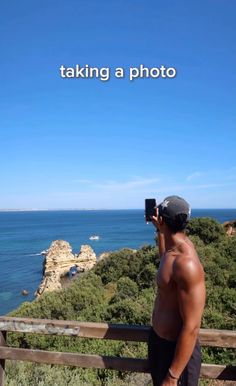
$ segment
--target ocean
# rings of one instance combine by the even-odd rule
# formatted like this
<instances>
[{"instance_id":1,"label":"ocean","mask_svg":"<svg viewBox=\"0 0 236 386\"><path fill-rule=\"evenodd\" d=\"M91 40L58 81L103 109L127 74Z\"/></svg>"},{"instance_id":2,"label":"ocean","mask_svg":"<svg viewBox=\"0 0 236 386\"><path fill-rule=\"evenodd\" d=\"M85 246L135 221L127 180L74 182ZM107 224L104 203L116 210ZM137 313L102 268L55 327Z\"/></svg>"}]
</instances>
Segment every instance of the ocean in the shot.
<instances>
[{"instance_id":1,"label":"ocean","mask_svg":"<svg viewBox=\"0 0 236 386\"><path fill-rule=\"evenodd\" d=\"M154 229L152 224L145 224L143 210L69 210L67 211L32 211L0 212L0 259L2 276L0 282L0 315L4 315L16 308L24 301L30 301L34 299L34 294L42 278L42 269L43 257L40 252L49 248L51 242L57 239L67 240L71 244L74 253L78 253L82 244L89 244L99 256L102 252L112 251L127 247L136 249L146 244L154 244ZM192 217L211 217L221 222L236 219L236 209L192 209ZM89 240L90 235L99 235L99 240ZM26 298L20 293L24 289L30 292Z\"/></svg>"}]
</instances>

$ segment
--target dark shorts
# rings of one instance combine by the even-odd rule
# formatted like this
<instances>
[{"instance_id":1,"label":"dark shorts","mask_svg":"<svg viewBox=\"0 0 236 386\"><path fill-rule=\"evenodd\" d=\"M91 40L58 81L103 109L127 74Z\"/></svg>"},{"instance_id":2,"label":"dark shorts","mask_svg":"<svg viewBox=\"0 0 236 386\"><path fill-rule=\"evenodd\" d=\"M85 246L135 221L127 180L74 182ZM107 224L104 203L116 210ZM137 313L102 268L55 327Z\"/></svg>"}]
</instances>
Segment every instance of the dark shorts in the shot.
<instances>
[{"instance_id":1,"label":"dark shorts","mask_svg":"<svg viewBox=\"0 0 236 386\"><path fill-rule=\"evenodd\" d=\"M150 370L154 386L158 386L162 383L166 376L171 365L175 352L176 342L166 340L160 337L151 329L149 337L148 346L148 355ZM178 385L185 386L197 386L200 372L201 364L201 352L199 342L197 342L191 357L178 382Z\"/></svg>"}]
</instances>

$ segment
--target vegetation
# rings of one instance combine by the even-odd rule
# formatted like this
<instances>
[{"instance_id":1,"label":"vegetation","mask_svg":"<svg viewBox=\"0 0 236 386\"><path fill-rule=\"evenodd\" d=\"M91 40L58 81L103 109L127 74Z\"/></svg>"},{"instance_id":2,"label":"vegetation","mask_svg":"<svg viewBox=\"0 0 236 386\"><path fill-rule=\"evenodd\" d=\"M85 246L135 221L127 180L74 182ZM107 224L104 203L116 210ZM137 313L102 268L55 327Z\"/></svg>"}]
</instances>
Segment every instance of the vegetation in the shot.
<instances>
[{"instance_id":1,"label":"vegetation","mask_svg":"<svg viewBox=\"0 0 236 386\"><path fill-rule=\"evenodd\" d=\"M83 274L66 289L56 293L47 293L31 303L26 302L16 311L12 315L23 317L76 320L83 321L137 324L150 324L150 320L155 292L155 275L160 261L156 247L146 246L136 252L126 249L113 253L99 262L90 272ZM236 324L235 316L236 306L236 238L227 236L222 226L214 220L208 218L192 219L187 229L206 271L207 301L202 323L203 328L236 329ZM139 384L137 379L126 374L107 370L89 370L65 368L54 366L38 366L34 364L22 363L7 363L7 386L66 385L112 385ZM9 334L10 343L15 346L37 348L48 350L64 351L122 356L145 357L147 353L146 343L131 343L64 337L56 337L19 334ZM216 363L233 363L234 359L233 351L213 348L206 348L203 353L203 362Z\"/></svg>"}]
</instances>

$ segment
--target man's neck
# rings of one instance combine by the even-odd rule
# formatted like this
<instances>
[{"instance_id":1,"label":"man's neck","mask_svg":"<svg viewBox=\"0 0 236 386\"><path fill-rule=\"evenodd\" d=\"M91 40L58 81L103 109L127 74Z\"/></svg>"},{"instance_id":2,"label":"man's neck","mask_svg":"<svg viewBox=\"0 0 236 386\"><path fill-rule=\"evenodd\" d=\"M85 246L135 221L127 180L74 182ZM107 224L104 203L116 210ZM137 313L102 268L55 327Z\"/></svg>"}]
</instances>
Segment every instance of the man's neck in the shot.
<instances>
[{"instance_id":1,"label":"man's neck","mask_svg":"<svg viewBox=\"0 0 236 386\"><path fill-rule=\"evenodd\" d=\"M186 238L186 234L183 232L178 232L174 234L170 232L166 232L164 235L165 241L165 248L166 252L169 250L173 249L183 242L184 242Z\"/></svg>"}]
</instances>

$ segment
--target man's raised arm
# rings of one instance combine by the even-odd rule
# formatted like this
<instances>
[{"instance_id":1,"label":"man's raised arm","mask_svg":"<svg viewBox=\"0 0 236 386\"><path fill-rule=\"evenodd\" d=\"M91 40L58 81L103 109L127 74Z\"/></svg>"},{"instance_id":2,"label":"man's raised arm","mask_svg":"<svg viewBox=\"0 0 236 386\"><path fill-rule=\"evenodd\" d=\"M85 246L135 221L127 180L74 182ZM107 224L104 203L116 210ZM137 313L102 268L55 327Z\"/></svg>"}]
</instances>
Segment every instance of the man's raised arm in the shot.
<instances>
[{"instance_id":1,"label":"man's raised arm","mask_svg":"<svg viewBox=\"0 0 236 386\"><path fill-rule=\"evenodd\" d=\"M164 235L160 229L159 225L158 216L158 209L156 212L156 216L152 216L152 222L155 227L157 231L157 237L159 252L160 257L162 257L164 255L165 251L165 240Z\"/></svg>"}]
</instances>

